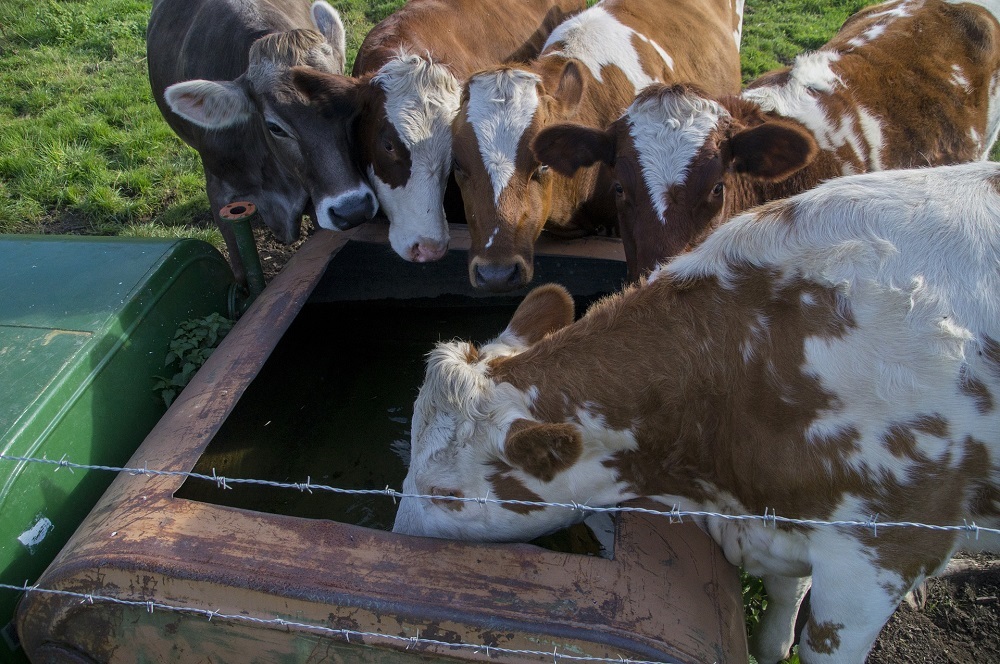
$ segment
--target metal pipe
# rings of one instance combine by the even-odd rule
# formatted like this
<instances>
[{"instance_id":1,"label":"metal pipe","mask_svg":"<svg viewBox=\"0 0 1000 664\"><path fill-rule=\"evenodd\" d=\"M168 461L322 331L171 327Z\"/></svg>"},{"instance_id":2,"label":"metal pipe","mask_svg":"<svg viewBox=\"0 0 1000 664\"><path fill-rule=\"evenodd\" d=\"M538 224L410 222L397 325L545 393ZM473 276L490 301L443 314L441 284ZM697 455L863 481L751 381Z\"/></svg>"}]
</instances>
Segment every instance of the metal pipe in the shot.
<instances>
[{"instance_id":1,"label":"metal pipe","mask_svg":"<svg viewBox=\"0 0 1000 664\"><path fill-rule=\"evenodd\" d=\"M235 234L237 246L240 254L239 258L244 268L246 274L250 303L264 290L265 282L262 267L253 235L251 223L257 216L256 207L253 203L242 201L230 203L221 209L219 215L221 219L228 220L232 225Z\"/></svg>"}]
</instances>

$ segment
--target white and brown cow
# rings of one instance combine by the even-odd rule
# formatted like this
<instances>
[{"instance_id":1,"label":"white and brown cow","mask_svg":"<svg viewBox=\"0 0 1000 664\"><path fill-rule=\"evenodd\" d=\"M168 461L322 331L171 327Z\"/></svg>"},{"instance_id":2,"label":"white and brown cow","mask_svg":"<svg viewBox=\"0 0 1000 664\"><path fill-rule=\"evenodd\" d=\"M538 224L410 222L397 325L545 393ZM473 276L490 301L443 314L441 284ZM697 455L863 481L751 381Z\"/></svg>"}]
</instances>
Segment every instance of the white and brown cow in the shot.
<instances>
[{"instance_id":1,"label":"white and brown cow","mask_svg":"<svg viewBox=\"0 0 1000 664\"><path fill-rule=\"evenodd\" d=\"M501 336L480 348L460 341L439 344L429 355L426 377L413 409L411 461L403 492L440 496L433 501L404 497L393 529L400 533L480 540L526 540L577 520L575 509L479 501L492 498L607 506L643 495L682 509L733 515L775 515L804 520L910 523L1000 527L1000 164L978 162L937 168L883 171L834 179L804 193L757 208L723 225L699 247L659 268L648 280L599 302L574 323L572 301L561 287L546 284L528 295ZM799 603L812 582L811 611L798 650L803 662L861 663L882 626L911 587L941 570L957 547L999 546L1000 536L983 533L980 542L965 531L789 524L704 517L702 524L733 563L764 579L770 602L752 648L760 664L774 663L788 654Z\"/></svg>"},{"instance_id":2,"label":"white and brown cow","mask_svg":"<svg viewBox=\"0 0 1000 664\"><path fill-rule=\"evenodd\" d=\"M451 173L451 123L458 109L461 81L473 71L514 58L535 57L552 29L570 15L585 9L584 0L522 0L506 3L489 0L412 0L373 28L360 47L351 78L307 70L296 73L296 84L334 122L354 125L361 167L376 191L381 208L390 222L389 240L396 253L409 261L424 262L442 258L449 244L448 218L443 201ZM451 202L448 210L462 212L461 203Z\"/></svg>"},{"instance_id":3,"label":"white and brown cow","mask_svg":"<svg viewBox=\"0 0 1000 664\"><path fill-rule=\"evenodd\" d=\"M345 59L345 33L338 13L323 0L310 4L305 0L159 0L154 3L147 31L147 53L149 77L154 98L168 124L183 140L199 152L204 168L209 205L226 241L236 276L243 281L243 270L231 225L219 219L219 210L233 201L248 200L255 204L263 220L280 242L291 243L299 237L302 215L308 213L322 228L346 229L373 217L377 210L376 196L348 155L347 128L329 124L291 87L289 68L302 64L324 71L341 73Z\"/></svg>"},{"instance_id":4,"label":"white and brown cow","mask_svg":"<svg viewBox=\"0 0 1000 664\"><path fill-rule=\"evenodd\" d=\"M1000 130L1000 25L995 18L999 2L986 9L976 4L956 4L939 0L895 0L862 10L847 21L835 37L818 51L799 56L792 67L763 75L738 97L721 97L686 87L649 87L607 131L565 124L538 135L534 146L538 160L568 174L597 162L614 165L620 230L632 279L662 260L694 246L723 221L754 205L795 194L832 177L883 169L941 165L985 159Z\"/></svg>"},{"instance_id":5,"label":"white and brown cow","mask_svg":"<svg viewBox=\"0 0 1000 664\"><path fill-rule=\"evenodd\" d=\"M551 172L533 157L530 147L531 139L547 124L570 120L602 129L625 110L637 92L653 82L693 81L716 94L736 93L740 84L739 43L743 2L732 0L605 0L556 27L539 58L525 65L499 67L474 74L466 84L458 117L453 126L454 169L462 194L471 236L469 275L472 285L502 292L523 286L533 278L533 245L543 229L560 235L576 236L615 226L616 218L610 171L599 166L566 175Z\"/></svg>"}]
</instances>

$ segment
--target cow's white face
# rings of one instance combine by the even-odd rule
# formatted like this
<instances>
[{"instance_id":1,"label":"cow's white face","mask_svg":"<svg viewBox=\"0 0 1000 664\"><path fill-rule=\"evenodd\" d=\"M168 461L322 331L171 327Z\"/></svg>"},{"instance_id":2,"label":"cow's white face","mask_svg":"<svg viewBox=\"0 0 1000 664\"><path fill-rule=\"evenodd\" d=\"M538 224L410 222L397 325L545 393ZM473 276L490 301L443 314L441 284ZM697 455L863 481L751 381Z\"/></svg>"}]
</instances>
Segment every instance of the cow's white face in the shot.
<instances>
[{"instance_id":1,"label":"cow's white face","mask_svg":"<svg viewBox=\"0 0 1000 664\"><path fill-rule=\"evenodd\" d=\"M495 384L486 374L488 361L517 350L499 340L478 351L468 344L455 342L439 345L429 356L427 375L414 407L412 430L410 470L403 484L403 493L465 498L511 499L532 501L553 500L561 489L558 481L546 483L518 468L505 452L511 425L516 429L528 425L528 396L508 384ZM528 540L578 521L579 514L567 509L501 505L497 503L403 498L398 511L394 531L399 533L482 541Z\"/></svg>"},{"instance_id":2,"label":"cow's white face","mask_svg":"<svg viewBox=\"0 0 1000 664\"><path fill-rule=\"evenodd\" d=\"M595 495L594 458L583 463L583 430L574 423L540 423L530 414L533 389L522 390L509 383L496 381L489 375L492 363L520 353L543 335L567 322L564 317L539 315L541 300L568 299L568 315L571 322L573 313L570 296L557 294L555 287L545 286L530 293L505 331L494 341L479 348L463 342L440 343L429 355L426 376L413 410L410 468L403 485L403 493L471 499L466 501L402 498L393 531L406 534L483 541L526 541L582 520L584 513L568 508L474 502L483 499L586 503ZM528 320L536 329L526 330Z\"/></svg>"},{"instance_id":3,"label":"cow's white face","mask_svg":"<svg viewBox=\"0 0 1000 664\"><path fill-rule=\"evenodd\" d=\"M444 256L449 240L448 226L442 201L451 169L451 123L458 111L461 86L447 68L417 55L402 54L385 64L371 82L384 94L384 107L361 122L376 123L382 121L384 126L367 134L370 145L361 145L362 159L383 211L390 220L389 240L396 253L405 259L416 262L434 261Z\"/></svg>"}]
</instances>

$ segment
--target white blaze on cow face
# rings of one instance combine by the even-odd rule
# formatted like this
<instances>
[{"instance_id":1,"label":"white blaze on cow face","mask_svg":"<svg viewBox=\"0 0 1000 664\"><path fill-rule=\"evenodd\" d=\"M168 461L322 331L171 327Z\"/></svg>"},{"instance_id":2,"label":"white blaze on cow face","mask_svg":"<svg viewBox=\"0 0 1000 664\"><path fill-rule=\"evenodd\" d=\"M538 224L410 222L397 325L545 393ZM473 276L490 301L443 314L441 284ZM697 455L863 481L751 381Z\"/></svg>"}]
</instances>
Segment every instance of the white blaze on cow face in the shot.
<instances>
[{"instance_id":1,"label":"white blaze on cow face","mask_svg":"<svg viewBox=\"0 0 1000 664\"><path fill-rule=\"evenodd\" d=\"M368 165L368 173L383 210L390 222L389 238L392 248L404 259L419 262L435 260L443 256L449 241L448 227L442 203L451 163L451 123L458 111L460 98L460 85L446 67L416 55L402 54L384 65L370 83L382 89L385 97L385 114L410 157L410 171L404 184L383 181L374 165ZM373 145L373 151L392 150L393 145Z\"/></svg>"},{"instance_id":2,"label":"white blaze on cow face","mask_svg":"<svg viewBox=\"0 0 1000 664\"><path fill-rule=\"evenodd\" d=\"M508 345L502 338L477 351L471 345L459 342L440 344L429 354L426 378L415 403L412 423L410 468L403 484L404 494L469 498L513 498L536 501L543 500L540 481L525 474L508 463L503 451L506 436L512 422L529 416L531 395L506 384L495 385L486 375L488 360L516 353L520 348ZM401 499L393 530L398 533L478 541L528 540L569 525L580 519L572 510L533 507L514 509L490 502L477 503L411 498ZM504 485L518 487L514 494L503 493ZM552 483L560 486L564 479Z\"/></svg>"},{"instance_id":3,"label":"white blaze on cow face","mask_svg":"<svg viewBox=\"0 0 1000 664\"><path fill-rule=\"evenodd\" d=\"M576 59L583 63L597 80L603 83L602 70L606 65L613 65L622 71L637 91L655 81L644 70L637 51L632 46L632 40L636 38L651 45L671 70L674 66L673 58L659 45L652 40L623 24L599 5L561 24L552 33L546 43L544 56L557 55Z\"/></svg>"},{"instance_id":4,"label":"white blaze on cow face","mask_svg":"<svg viewBox=\"0 0 1000 664\"><path fill-rule=\"evenodd\" d=\"M709 133L730 115L717 102L692 95L669 95L636 101L629 109L630 132L638 157L647 191L661 224L665 223L667 210L667 192L674 186L684 182L693 159L705 143Z\"/></svg>"},{"instance_id":5,"label":"white blaze on cow face","mask_svg":"<svg viewBox=\"0 0 1000 664\"><path fill-rule=\"evenodd\" d=\"M428 356L426 376L414 406L410 467L402 489L410 496L401 500L393 532L417 535L485 541L525 541L569 525L583 518L578 510L537 505L501 504L483 499L611 505L634 496L606 462L617 451L636 448L637 442L632 430L612 430L592 403L579 404L570 422L547 422L536 420L532 412L540 393L538 385L518 386L494 378L496 363L524 352L551 332L573 321L573 299L560 287L548 284L531 292L519 307L510 324L496 339L478 348L465 342L440 343ZM449 496L467 499L463 502L440 498ZM416 498L413 494L439 498Z\"/></svg>"},{"instance_id":6,"label":"white blaze on cow face","mask_svg":"<svg viewBox=\"0 0 1000 664\"><path fill-rule=\"evenodd\" d=\"M494 203L499 204L500 194L513 177L518 150L522 137L531 124L539 105L538 87L542 80L536 75L526 71L514 69L504 69L473 76L469 82L468 120L474 129L483 163L490 178L494 194Z\"/></svg>"},{"instance_id":7,"label":"white blaze on cow face","mask_svg":"<svg viewBox=\"0 0 1000 664\"><path fill-rule=\"evenodd\" d=\"M581 406L573 424L547 424L534 421L529 411L537 390L519 390L507 383L494 383L487 375L488 360L518 351L500 340L479 350L459 341L440 345L429 355L427 375L414 406L410 468L403 484L403 493L412 496L401 499L393 531L406 534L477 541L527 541L581 521L585 514L572 509L534 505L512 505L475 499L512 500L605 506L636 497L604 462L616 451L635 448L637 442L631 431L611 431L602 417ZM574 451L569 464L550 477L539 477L517 463L514 432L535 426L558 428L587 443L582 452ZM461 503L446 497L466 498ZM414 496L445 496L435 499Z\"/></svg>"}]
</instances>

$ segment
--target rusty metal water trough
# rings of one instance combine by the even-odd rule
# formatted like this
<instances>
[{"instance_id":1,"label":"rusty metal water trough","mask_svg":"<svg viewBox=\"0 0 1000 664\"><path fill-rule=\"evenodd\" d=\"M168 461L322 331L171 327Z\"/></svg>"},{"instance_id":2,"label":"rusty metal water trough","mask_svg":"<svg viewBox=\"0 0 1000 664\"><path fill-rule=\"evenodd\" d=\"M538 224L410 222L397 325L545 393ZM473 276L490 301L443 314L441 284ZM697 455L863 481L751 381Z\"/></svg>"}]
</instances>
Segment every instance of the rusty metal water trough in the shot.
<instances>
[{"instance_id":1,"label":"rusty metal water trough","mask_svg":"<svg viewBox=\"0 0 1000 664\"><path fill-rule=\"evenodd\" d=\"M693 663L747 661L738 576L715 544L694 525L636 513L618 515L613 559L552 551L529 544L479 544L410 537L333 521L268 514L174 497L185 477L120 474L36 585L76 595L29 591L18 610L21 645L33 662L365 662L448 661L545 662L598 658ZM388 251L384 226L371 225L346 233L319 232L309 239L251 307L128 462L129 467L190 472L295 317L310 299L329 297L425 297L468 289L464 268L468 239L463 227L452 227L452 268L427 268L442 277L421 282L406 276L408 267ZM588 283L589 265L621 259L621 243L605 237L569 242L539 242L538 262L554 261L556 277L577 294L603 286ZM338 260L352 252L363 259L351 270L337 272ZM133 602L119 605L100 598L111 596Z\"/></svg>"}]
</instances>

